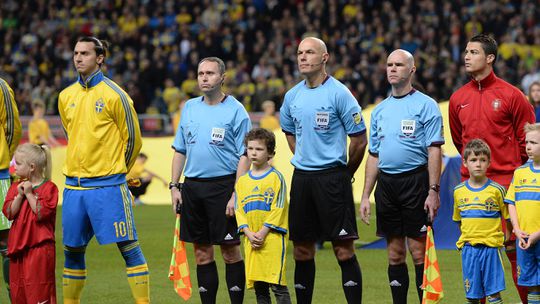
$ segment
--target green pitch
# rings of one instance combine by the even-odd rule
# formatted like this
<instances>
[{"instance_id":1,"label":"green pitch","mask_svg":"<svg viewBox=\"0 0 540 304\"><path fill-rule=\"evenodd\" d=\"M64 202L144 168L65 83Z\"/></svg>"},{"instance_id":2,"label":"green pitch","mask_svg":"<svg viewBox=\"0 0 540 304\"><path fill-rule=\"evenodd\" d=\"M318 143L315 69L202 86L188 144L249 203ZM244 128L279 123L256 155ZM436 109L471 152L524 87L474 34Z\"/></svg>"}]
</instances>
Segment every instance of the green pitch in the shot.
<instances>
[{"instance_id":1,"label":"green pitch","mask_svg":"<svg viewBox=\"0 0 540 304\"><path fill-rule=\"evenodd\" d=\"M142 249L149 265L151 276L151 297L152 303L164 304L173 303L183 303L182 299L174 293L171 283L167 277L171 254L174 219L170 206L142 206L134 208L137 228ZM115 245L99 246L94 239L88 248L86 257L88 273L88 278L83 292L82 303L96 303L105 304L132 303L132 298L126 278L124 262ZM382 250L366 250L358 249L357 254L363 275L364 303L391 303L391 297L387 281L387 267L386 252ZM319 251L316 256L317 270L313 303L346 303L342 290L340 270L332 251L330 244L326 243L324 249ZM438 254L442 275L445 298L442 303L464 303L459 252L451 250L439 250ZM61 234L61 208L59 208L57 218L57 264L56 271L57 294L60 304L62 296L62 280L63 254ZM220 288L218 294L218 303L229 303L224 275L224 266L218 249L216 259L220 276ZM505 303L519 303L517 293L511 282L509 265L505 258L507 289L502 295ZM199 303L193 255L191 246L187 245L193 285L193 297L186 303ZM291 244L287 259L287 279L293 302L295 302L293 283L294 267ZM361 242L369 242L375 239L374 232L374 219L369 227L359 222ZM413 288L414 274L410 257L408 261L411 281L409 293L409 303L417 303ZM255 303L254 291L246 290L245 303ZM4 286L1 282L0 303L8 303Z\"/></svg>"}]
</instances>

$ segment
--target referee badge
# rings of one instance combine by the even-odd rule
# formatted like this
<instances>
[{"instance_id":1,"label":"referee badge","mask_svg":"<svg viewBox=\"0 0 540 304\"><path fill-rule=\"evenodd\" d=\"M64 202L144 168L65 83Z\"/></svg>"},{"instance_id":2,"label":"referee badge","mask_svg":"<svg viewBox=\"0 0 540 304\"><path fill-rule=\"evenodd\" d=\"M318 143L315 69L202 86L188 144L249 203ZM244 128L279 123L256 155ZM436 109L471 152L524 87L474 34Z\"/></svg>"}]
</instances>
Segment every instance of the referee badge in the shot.
<instances>
[{"instance_id":1,"label":"referee badge","mask_svg":"<svg viewBox=\"0 0 540 304\"><path fill-rule=\"evenodd\" d=\"M402 120L401 123L401 131L404 136L409 137L413 135L415 131L416 121L414 120Z\"/></svg>"},{"instance_id":2,"label":"referee badge","mask_svg":"<svg viewBox=\"0 0 540 304\"><path fill-rule=\"evenodd\" d=\"M355 124L358 125L362 122L362 117L359 112L357 112L352 114L354 121Z\"/></svg>"},{"instance_id":3,"label":"referee badge","mask_svg":"<svg viewBox=\"0 0 540 304\"><path fill-rule=\"evenodd\" d=\"M218 146L223 146L223 142L225 137L225 133L226 133L224 128L219 128L213 127L211 133L211 140L210 144Z\"/></svg>"},{"instance_id":4,"label":"referee badge","mask_svg":"<svg viewBox=\"0 0 540 304\"><path fill-rule=\"evenodd\" d=\"M315 121L316 125L315 130L327 130L329 129L330 113L328 112L317 112L316 114Z\"/></svg>"}]
</instances>

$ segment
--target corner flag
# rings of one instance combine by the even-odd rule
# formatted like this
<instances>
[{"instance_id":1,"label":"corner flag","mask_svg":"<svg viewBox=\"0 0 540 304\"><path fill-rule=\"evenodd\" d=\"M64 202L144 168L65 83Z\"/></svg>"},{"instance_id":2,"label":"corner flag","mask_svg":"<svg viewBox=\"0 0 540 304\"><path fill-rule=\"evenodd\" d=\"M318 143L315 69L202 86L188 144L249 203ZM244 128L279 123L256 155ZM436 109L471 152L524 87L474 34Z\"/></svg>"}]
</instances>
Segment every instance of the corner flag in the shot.
<instances>
[{"instance_id":1,"label":"corner flag","mask_svg":"<svg viewBox=\"0 0 540 304\"><path fill-rule=\"evenodd\" d=\"M427 236L425 253L423 283L422 285L423 293L422 304L435 304L440 302L444 296L438 261L437 259L434 240L432 227L428 225Z\"/></svg>"},{"instance_id":2,"label":"corner flag","mask_svg":"<svg viewBox=\"0 0 540 304\"><path fill-rule=\"evenodd\" d=\"M174 282L174 288L177 294L187 301L191 297L192 293L192 288L188 263L184 242L179 240L180 216L178 213L176 216L176 220L173 245L171 261L168 276L170 280Z\"/></svg>"}]
</instances>

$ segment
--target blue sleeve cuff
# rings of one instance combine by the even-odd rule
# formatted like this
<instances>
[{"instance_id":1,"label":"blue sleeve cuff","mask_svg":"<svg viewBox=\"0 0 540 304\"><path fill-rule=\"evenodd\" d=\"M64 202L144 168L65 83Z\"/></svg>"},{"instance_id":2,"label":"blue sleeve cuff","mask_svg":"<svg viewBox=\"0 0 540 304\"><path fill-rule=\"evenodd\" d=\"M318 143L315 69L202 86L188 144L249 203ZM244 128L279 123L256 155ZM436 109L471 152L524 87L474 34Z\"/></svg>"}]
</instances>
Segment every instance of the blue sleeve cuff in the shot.
<instances>
[{"instance_id":1,"label":"blue sleeve cuff","mask_svg":"<svg viewBox=\"0 0 540 304\"><path fill-rule=\"evenodd\" d=\"M287 229L273 225L266 223L263 224L264 226L276 231L277 232L283 234L287 234Z\"/></svg>"},{"instance_id":2,"label":"blue sleeve cuff","mask_svg":"<svg viewBox=\"0 0 540 304\"><path fill-rule=\"evenodd\" d=\"M237 232L239 234L243 234L243 233L242 229L248 227L248 225L246 224L239 226Z\"/></svg>"},{"instance_id":3,"label":"blue sleeve cuff","mask_svg":"<svg viewBox=\"0 0 540 304\"><path fill-rule=\"evenodd\" d=\"M504 202L506 204L515 205L515 202L507 199L505 199Z\"/></svg>"}]
</instances>

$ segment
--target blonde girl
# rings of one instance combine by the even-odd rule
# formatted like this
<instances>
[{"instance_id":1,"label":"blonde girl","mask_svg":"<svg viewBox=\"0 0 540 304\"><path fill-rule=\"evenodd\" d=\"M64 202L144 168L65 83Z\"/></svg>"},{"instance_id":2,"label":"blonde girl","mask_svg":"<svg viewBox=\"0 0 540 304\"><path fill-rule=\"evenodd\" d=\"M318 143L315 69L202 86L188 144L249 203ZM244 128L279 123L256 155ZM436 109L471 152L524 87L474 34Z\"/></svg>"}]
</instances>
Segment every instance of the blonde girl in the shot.
<instances>
[{"instance_id":1,"label":"blonde girl","mask_svg":"<svg viewBox=\"0 0 540 304\"><path fill-rule=\"evenodd\" d=\"M9 220L13 220L8 240L8 255L10 259L10 290L12 303L56 303L55 276L55 241L54 237L56 210L58 199L58 190L55 184L50 181L51 173L51 155L48 147L27 143L18 147L15 152L16 174L20 180L12 184L6 197L3 212Z\"/></svg>"}]
</instances>

